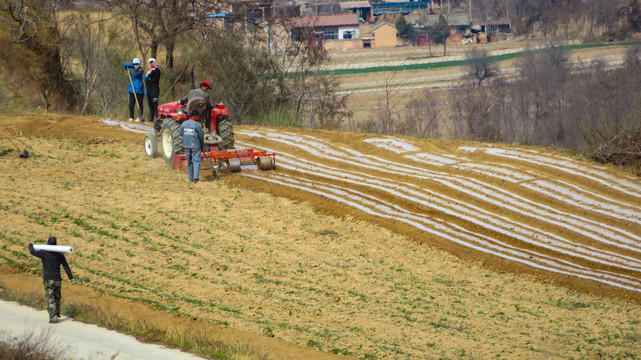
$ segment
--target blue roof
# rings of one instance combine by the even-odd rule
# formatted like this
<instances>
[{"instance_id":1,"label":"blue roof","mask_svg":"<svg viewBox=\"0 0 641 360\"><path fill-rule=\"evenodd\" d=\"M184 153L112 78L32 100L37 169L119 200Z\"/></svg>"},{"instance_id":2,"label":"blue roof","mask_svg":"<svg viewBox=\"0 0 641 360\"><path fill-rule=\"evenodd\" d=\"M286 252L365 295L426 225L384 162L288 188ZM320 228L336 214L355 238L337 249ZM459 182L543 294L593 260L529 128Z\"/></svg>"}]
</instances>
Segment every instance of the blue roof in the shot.
<instances>
[{"instance_id":1,"label":"blue roof","mask_svg":"<svg viewBox=\"0 0 641 360\"><path fill-rule=\"evenodd\" d=\"M374 5L393 4L422 4L431 3L434 1L430 0L425 0L421 1L416 1L398 2L387 2L371 3L372 7Z\"/></svg>"},{"instance_id":2,"label":"blue roof","mask_svg":"<svg viewBox=\"0 0 641 360\"><path fill-rule=\"evenodd\" d=\"M371 3L372 12L376 16L380 15L383 13L400 13L407 14L415 10L424 9L428 9L431 2L432 4L432 0L425 0L423 1L395 2Z\"/></svg>"},{"instance_id":3,"label":"blue roof","mask_svg":"<svg viewBox=\"0 0 641 360\"><path fill-rule=\"evenodd\" d=\"M213 18L224 17L228 15L225 13L215 13L213 14L206 14L202 16L205 18Z\"/></svg>"}]
</instances>

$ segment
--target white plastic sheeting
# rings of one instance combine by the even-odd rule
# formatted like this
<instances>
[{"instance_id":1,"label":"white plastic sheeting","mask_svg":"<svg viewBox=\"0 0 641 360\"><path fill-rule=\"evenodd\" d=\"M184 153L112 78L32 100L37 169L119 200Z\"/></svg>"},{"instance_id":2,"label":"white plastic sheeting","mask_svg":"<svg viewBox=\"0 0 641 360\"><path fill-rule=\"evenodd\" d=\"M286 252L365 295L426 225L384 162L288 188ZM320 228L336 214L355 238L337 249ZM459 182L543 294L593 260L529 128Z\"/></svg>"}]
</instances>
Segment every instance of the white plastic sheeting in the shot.
<instances>
[{"instance_id":1,"label":"white plastic sheeting","mask_svg":"<svg viewBox=\"0 0 641 360\"><path fill-rule=\"evenodd\" d=\"M119 126L128 131L145 134L151 131L153 131L153 127L141 124L136 123L132 123L117 121L112 120L111 118L97 120L107 125L114 126Z\"/></svg>"},{"instance_id":2,"label":"white plastic sheeting","mask_svg":"<svg viewBox=\"0 0 641 360\"><path fill-rule=\"evenodd\" d=\"M54 252L70 253L74 250L72 246L60 245L39 245L33 244L34 250L38 251L42 250Z\"/></svg>"}]
</instances>

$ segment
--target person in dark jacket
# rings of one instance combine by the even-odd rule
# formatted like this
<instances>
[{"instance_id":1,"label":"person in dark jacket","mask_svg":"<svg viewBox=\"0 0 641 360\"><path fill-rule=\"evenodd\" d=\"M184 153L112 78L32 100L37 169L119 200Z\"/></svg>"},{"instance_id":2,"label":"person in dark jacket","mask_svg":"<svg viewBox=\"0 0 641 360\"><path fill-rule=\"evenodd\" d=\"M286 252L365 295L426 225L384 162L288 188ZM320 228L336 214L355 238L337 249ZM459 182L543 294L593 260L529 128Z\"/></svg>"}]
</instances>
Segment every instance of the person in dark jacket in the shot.
<instances>
[{"instance_id":1,"label":"person in dark jacket","mask_svg":"<svg viewBox=\"0 0 641 360\"><path fill-rule=\"evenodd\" d=\"M158 100L160 92L159 87L159 82L161 74L160 70L157 66L155 58L149 58L149 64L150 68L146 74L144 78L147 92L147 98L150 114L149 121L153 122L157 115Z\"/></svg>"},{"instance_id":2,"label":"person in dark jacket","mask_svg":"<svg viewBox=\"0 0 641 360\"><path fill-rule=\"evenodd\" d=\"M202 98L205 100L206 108L202 109L198 109L200 117L203 120L207 123L209 118L205 116L210 114L213 108L209 94L206 92L212 89L208 81L202 81L199 88L190 90L187 95L179 100L179 104L183 105L187 105L192 100L196 98ZM192 109L187 109L191 112Z\"/></svg>"},{"instance_id":3,"label":"person in dark jacket","mask_svg":"<svg viewBox=\"0 0 641 360\"><path fill-rule=\"evenodd\" d=\"M61 284L62 280L60 270L60 266L62 265L69 279L73 281L73 276L70 268L63 253L41 250L35 251L33 243L29 243L29 249L31 254L41 259L43 267L42 274L45 292L45 298L49 315L49 323L58 323L60 315L61 289ZM57 245L57 239L53 236L49 236L47 245Z\"/></svg>"},{"instance_id":4,"label":"person in dark jacket","mask_svg":"<svg viewBox=\"0 0 641 360\"><path fill-rule=\"evenodd\" d=\"M140 59L134 57L132 63L124 63L124 66L129 73L129 83L128 87L129 97L129 114L130 116L129 121L133 121L134 111L134 105L138 104L138 117L135 121L139 122L143 121L143 115L144 111L143 107L144 93L143 78L144 70L140 64Z\"/></svg>"},{"instance_id":5,"label":"person in dark jacket","mask_svg":"<svg viewBox=\"0 0 641 360\"><path fill-rule=\"evenodd\" d=\"M196 183L199 179L201 156L201 152L204 142L204 132L199 122L200 114L198 110L192 110L191 117L182 123L180 130L180 134L183 138L183 142L185 149L186 158L188 165L188 173L189 181Z\"/></svg>"}]
</instances>

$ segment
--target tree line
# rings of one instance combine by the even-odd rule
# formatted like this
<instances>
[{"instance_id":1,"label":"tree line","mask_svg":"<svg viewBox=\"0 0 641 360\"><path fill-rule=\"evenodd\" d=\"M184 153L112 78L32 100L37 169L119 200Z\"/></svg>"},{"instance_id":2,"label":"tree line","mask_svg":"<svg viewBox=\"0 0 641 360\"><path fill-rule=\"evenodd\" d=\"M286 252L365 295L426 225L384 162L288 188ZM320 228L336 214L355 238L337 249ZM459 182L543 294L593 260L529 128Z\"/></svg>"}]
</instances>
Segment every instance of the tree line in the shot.
<instances>
[{"instance_id":1,"label":"tree line","mask_svg":"<svg viewBox=\"0 0 641 360\"><path fill-rule=\"evenodd\" d=\"M487 54L483 52L468 52L468 59L472 81L461 86L459 93L464 92L464 97L452 97L454 112L452 119L456 126L456 137L484 141L495 141L543 146L554 146L572 150L604 162L613 162L621 164L638 164L641 159L641 82L641 46L633 46L628 49L620 66L612 66L598 58L588 63L570 61L567 48L551 42L545 49L527 51L516 61L516 74L512 79L501 76L496 66L487 61ZM488 71L477 71L484 68Z\"/></svg>"},{"instance_id":2,"label":"tree line","mask_svg":"<svg viewBox=\"0 0 641 360\"><path fill-rule=\"evenodd\" d=\"M444 138L553 147L568 150L605 163L629 166L641 176L641 75L641 45L630 46L625 54L621 65L611 65L599 58L587 62L571 61L566 47L553 41L543 48L526 50L516 61L513 73L503 75L486 51L473 48L466 52L468 74L465 81L444 93L430 90L401 105L398 88L386 90L387 103L381 103L375 114L377 120L365 124L365 131L433 138ZM388 114L385 110L391 107L394 111Z\"/></svg>"}]
</instances>

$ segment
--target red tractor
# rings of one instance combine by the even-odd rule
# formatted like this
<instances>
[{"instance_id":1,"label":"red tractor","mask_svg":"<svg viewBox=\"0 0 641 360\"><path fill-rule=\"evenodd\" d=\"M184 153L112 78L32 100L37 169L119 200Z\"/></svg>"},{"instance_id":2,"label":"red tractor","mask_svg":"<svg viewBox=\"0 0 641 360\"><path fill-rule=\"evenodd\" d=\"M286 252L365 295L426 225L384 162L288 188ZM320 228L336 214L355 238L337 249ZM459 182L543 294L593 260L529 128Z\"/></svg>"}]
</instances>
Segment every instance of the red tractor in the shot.
<instances>
[{"instance_id":1,"label":"red tractor","mask_svg":"<svg viewBox=\"0 0 641 360\"><path fill-rule=\"evenodd\" d=\"M269 170L275 167L275 154L251 149L234 149L234 134L231 122L228 118L228 111L223 104L216 104L210 113L210 118L205 120L203 128L205 134L203 151L201 155L201 159L210 163L212 167L204 167L200 169L213 169L215 177L217 170L223 173L229 171L236 172L241 170L241 163L248 163L257 164L261 170ZM176 102L171 102L158 106L158 118L154 122L154 132L146 133L144 141L146 155L151 158L161 155L167 163L179 168L187 162L182 138L180 134L180 127L182 122L188 119L187 107Z\"/></svg>"}]
</instances>

